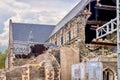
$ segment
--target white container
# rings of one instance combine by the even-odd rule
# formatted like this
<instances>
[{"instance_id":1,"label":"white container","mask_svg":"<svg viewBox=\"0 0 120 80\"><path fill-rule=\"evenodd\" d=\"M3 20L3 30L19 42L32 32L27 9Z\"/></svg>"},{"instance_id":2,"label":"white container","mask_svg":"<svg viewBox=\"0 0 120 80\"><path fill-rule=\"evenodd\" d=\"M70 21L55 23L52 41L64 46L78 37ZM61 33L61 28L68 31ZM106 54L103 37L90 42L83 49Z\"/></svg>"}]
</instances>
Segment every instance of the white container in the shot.
<instances>
[{"instance_id":1,"label":"white container","mask_svg":"<svg viewBox=\"0 0 120 80\"><path fill-rule=\"evenodd\" d=\"M101 62L95 62L91 61L93 62L88 62L86 63L86 67L87 79L90 80L103 80L103 66Z\"/></svg>"},{"instance_id":2,"label":"white container","mask_svg":"<svg viewBox=\"0 0 120 80\"><path fill-rule=\"evenodd\" d=\"M89 62L76 64L72 65L72 80L79 80L77 79L84 80L103 80L103 66L101 62L97 62L91 61Z\"/></svg>"},{"instance_id":3,"label":"white container","mask_svg":"<svg viewBox=\"0 0 120 80\"><path fill-rule=\"evenodd\" d=\"M79 63L79 64L72 65L72 80L74 80L81 79L81 80L85 78L85 71L86 73L85 69L85 65L87 64L83 63Z\"/></svg>"}]
</instances>

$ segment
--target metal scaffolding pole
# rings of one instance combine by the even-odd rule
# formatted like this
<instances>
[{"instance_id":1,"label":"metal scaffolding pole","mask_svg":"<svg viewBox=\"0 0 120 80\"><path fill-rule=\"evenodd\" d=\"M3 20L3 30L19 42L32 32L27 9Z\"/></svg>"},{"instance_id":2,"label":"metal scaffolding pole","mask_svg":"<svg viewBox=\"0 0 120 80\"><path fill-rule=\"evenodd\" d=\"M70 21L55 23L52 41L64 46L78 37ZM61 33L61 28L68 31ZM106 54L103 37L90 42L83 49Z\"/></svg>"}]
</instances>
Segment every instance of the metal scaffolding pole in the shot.
<instances>
[{"instance_id":1,"label":"metal scaffolding pole","mask_svg":"<svg viewBox=\"0 0 120 80\"><path fill-rule=\"evenodd\" d=\"M120 15L120 0L116 0L116 4L117 8L116 7L117 13L117 55L118 53L117 62L117 68L118 74L117 72L118 80L120 80L120 17L119 19Z\"/></svg>"}]
</instances>

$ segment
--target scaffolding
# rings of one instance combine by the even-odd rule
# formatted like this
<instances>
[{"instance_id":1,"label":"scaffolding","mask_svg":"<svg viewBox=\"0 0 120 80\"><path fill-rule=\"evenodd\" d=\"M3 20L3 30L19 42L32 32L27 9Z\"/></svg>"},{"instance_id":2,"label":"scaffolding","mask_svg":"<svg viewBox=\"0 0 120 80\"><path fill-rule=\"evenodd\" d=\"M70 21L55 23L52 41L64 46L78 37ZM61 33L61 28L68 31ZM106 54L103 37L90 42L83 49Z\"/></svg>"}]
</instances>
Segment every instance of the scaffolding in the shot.
<instances>
[{"instance_id":1,"label":"scaffolding","mask_svg":"<svg viewBox=\"0 0 120 80\"><path fill-rule=\"evenodd\" d=\"M120 15L120 0L116 0L116 4L117 8L116 7L117 13L117 52L118 56L117 61L118 67L117 65L118 75L118 80L120 80L120 17L119 19Z\"/></svg>"}]
</instances>

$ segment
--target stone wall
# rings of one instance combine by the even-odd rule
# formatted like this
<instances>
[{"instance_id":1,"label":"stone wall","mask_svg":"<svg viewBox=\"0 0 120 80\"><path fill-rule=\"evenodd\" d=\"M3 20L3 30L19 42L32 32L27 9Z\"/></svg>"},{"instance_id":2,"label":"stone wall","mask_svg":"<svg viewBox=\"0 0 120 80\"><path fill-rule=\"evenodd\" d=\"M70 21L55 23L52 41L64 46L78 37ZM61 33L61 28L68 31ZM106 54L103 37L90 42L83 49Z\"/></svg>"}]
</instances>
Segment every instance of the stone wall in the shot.
<instances>
[{"instance_id":1,"label":"stone wall","mask_svg":"<svg viewBox=\"0 0 120 80\"><path fill-rule=\"evenodd\" d=\"M5 70L0 70L0 80L6 80L6 74Z\"/></svg>"},{"instance_id":2,"label":"stone wall","mask_svg":"<svg viewBox=\"0 0 120 80\"><path fill-rule=\"evenodd\" d=\"M79 53L77 53L72 49L69 47L61 47L60 50L60 55L61 69L61 76L62 80L71 80L71 68L72 64L76 64L79 63Z\"/></svg>"},{"instance_id":3,"label":"stone wall","mask_svg":"<svg viewBox=\"0 0 120 80\"><path fill-rule=\"evenodd\" d=\"M52 36L49 38L48 42L55 44L55 42L56 42L58 46L68 44L70 44L70 41L74 40L72 39L77 40L79 37L81 41L82 39L84 42L85 32L85 17L83 16L79 16L81 15L78 16L67 23L58 31L56 32L58 33L56 33ZM63 37L63 44L61 44L61 37ZM69 31L70 33L70 38L71 38L69 41Z\"/></svg>"},{"instance_id":4,"label":"stone wall","mask_svg":"<svg viewBox=\"0 0 120 80\"><path fill-rule=\"evenodd\" d=\"M60 74L61 70L60 66L53 55L52 55L50 51L46 51L44 54L40 55L37 57L33 59L16 59L16 62L14 62L14 65L16 65L12 68L6 71L6 75L7 79L5 80L50 80L48 79L56 80L60 80Z\"/></svg>"},{"instance_id":5,"label":"stone wall","mask_svg":"<svg viewBox=\"0 0 120 80\"><path fill-rule=\"evenodd\" d=\"M6 77L8 78L4 79L0 79L1 80L50 80L48 79L56 80L60 80L60 67L50 68L46 67L48 68L39 65L37 64L30 64L32 65L28 65L15 68L11 70L8 70L6 73ZM1 75L0 78L2 78Z\"/></svg>"}]
</instances>

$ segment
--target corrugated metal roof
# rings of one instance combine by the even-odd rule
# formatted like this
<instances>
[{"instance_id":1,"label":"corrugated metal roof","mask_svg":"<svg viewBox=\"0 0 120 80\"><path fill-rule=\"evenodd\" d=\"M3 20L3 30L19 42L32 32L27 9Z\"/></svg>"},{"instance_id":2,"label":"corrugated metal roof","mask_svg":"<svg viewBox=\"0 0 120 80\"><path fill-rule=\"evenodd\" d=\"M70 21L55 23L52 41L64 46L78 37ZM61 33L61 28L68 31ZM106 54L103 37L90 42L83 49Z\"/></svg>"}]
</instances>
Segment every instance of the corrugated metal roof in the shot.
<instances>
[{"instance_id":1,"label":"corrugated metal roof","mask_svg":"<svg viewBox=\"0 0 120 80\"><path fill-rule=\"evenodd\" d=\"M44 43L48 38L53 30L55 26L53 25L46 25L34 24L20 23L12 23L13 40L16 41L24 41L24 42L28 41L29 36L31 31L32 31L33 41L33 42L37 42Z\"/></svg>"},{"instance_id":2,"label":"corrugated metal roof","mask_svg":"<svg viewBox=\"0 0 120 80\"><path fill-rule=\"evenodd\" d=\"M80 0L80 1L68 14L58 23L53 31L49 37L51 37L53 35L59 30L63 27L64 27L64 25L70 21L72 19L82 10L83 10L86 5L91 1L94 1L92 0Z\"/></svg>"}]
</instances>

